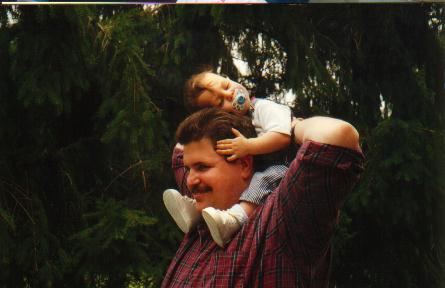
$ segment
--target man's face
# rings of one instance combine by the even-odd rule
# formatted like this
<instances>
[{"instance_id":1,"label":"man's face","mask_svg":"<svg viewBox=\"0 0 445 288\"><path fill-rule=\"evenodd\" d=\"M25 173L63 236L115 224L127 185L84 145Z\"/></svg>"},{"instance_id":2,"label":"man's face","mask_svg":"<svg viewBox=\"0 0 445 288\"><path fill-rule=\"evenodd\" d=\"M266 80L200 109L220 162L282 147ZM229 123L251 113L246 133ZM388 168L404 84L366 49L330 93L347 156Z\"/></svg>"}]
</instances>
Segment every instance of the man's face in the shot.
<instances>
[{"instance_id":1,"label":"man's face","mask_svg":"<svg viewBox=\"0 0 445 288\"><path fill-rule=\"evenodd\" d=\"M239 202L239 198L241 194L247 187L252 174L251 160L241 159L229 163L225 158L215 152L212 142L207 138L200 140L184 145L184 165L190 169L190 173L187 179L187 185L196 201L196 205L198 212L207 207L212 207L224 210L229 208Z\"/></svg>"},{"instance_id":2,"label":"man's face","mask_svg":"<svg viewBox=\"0 0 445 288\"><path fill-rule=\"evenodd\" d=\"M198 106L202 108L207 107L219 107L224 110L229 112L233 112L240 115L245 115L249 108L250 104L250 99L249 94L245 87L240 84L229 79L213 73L208 72L204 74L196 83L197 86L203 88L204 90L197 99ZM236 110L233 106L233 101L235 98L237 90L241 90L246 97L246 102L243 110Z\"/></svg>"}]
</instances>

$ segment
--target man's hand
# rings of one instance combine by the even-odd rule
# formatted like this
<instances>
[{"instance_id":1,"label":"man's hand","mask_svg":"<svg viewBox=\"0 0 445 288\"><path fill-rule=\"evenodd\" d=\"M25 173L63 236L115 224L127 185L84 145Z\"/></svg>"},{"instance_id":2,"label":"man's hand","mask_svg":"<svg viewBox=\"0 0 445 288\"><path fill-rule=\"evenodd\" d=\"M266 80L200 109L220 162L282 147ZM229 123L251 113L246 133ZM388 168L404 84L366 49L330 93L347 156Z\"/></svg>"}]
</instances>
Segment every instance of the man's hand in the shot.
<instances>
[{"instance_id":1,"label":"man's hand","mask_svg":"<svg viewBox=\"0 0 445 288\"><path fill-rule=\"evenodd\" d=\"M249 155L249 139L245 138L239 131L232 127L232 131L236 138L217 141L216 148L216 152L221 155L232 155L226 159L229 161L233 161L239 158Z\"/></svg>"}]
</instances>

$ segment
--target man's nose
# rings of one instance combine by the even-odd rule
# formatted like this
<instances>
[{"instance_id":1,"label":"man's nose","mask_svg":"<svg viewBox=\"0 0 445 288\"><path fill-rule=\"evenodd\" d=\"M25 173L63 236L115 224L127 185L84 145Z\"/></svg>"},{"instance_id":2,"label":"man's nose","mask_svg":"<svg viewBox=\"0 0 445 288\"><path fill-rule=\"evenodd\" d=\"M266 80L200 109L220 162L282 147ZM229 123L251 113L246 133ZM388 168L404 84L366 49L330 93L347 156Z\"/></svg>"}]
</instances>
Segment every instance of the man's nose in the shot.
<instances>
[{"instance_id":1,"label":"man's nose","mask_svg":"<svg viewBox=\"0 0 445 288\"><path fill-rule=\"evenodd\" d=\"M187 186L190 188L194 186L199 184L200 182L199 177L197 177L196 173L194 173L191 169L187 178Z\"/></svg>"}]
</instances>

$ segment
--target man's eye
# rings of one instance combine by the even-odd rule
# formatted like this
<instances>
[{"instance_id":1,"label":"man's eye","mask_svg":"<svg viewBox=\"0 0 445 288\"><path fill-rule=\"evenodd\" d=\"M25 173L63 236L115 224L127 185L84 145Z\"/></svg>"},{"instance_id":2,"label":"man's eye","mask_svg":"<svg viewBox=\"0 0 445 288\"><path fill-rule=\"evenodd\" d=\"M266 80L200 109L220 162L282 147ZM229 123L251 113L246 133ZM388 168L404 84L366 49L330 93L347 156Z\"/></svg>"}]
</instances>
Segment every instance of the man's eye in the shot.
<instances>
[{"instance_id":1,"label":"man's eye","mask_svg":"<svg viewBox=\"0 0 445 288\"><path fill-rule=\"evenodd\" d=\"M205 165L199 165L195 168L199 171L204 171L208 169L209 167Z\"/></svg>"}]
</instances>

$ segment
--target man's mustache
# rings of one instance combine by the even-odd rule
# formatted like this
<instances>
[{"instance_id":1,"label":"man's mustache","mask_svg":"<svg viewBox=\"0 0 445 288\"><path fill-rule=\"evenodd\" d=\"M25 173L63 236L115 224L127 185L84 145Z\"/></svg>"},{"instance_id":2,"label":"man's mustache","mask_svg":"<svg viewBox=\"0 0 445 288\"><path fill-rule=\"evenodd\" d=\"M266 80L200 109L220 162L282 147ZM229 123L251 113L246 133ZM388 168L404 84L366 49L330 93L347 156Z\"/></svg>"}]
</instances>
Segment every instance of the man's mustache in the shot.
<instances>
[{"instance_id":1,"label":"man's mustache","mask_svg":"<svg viewBox=\"0 0 445 288\"><path fill-rule=\"evenodd\" d=\"M194 186L190 189L192 194L203 193L207 193L211 191L211 190L210 186L205 185L201 184Z\"/></svg>"}]
</instances>

